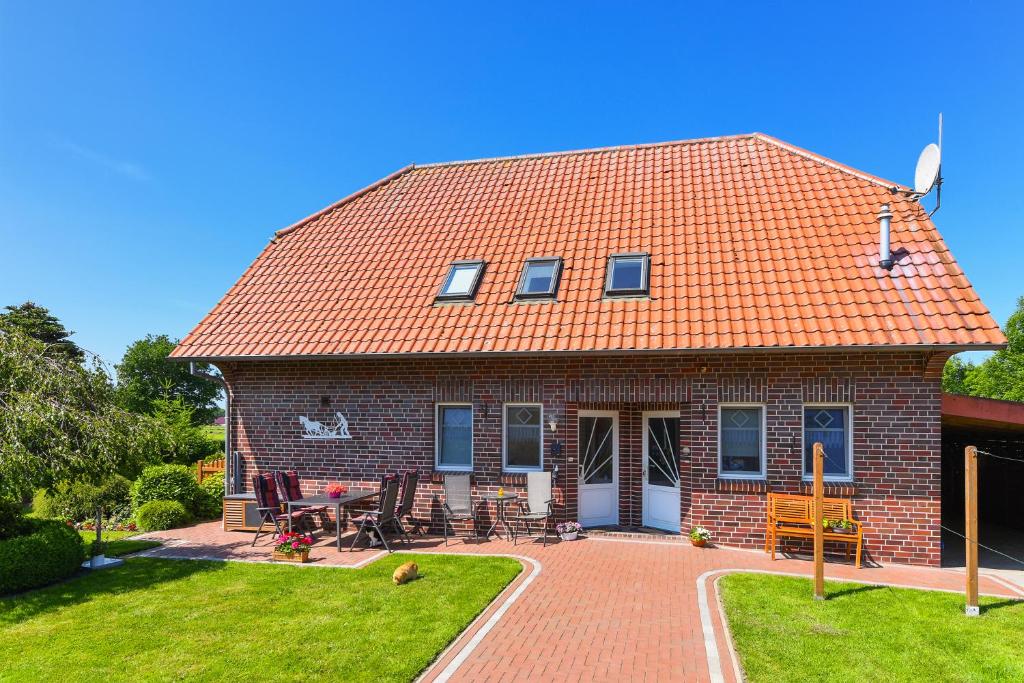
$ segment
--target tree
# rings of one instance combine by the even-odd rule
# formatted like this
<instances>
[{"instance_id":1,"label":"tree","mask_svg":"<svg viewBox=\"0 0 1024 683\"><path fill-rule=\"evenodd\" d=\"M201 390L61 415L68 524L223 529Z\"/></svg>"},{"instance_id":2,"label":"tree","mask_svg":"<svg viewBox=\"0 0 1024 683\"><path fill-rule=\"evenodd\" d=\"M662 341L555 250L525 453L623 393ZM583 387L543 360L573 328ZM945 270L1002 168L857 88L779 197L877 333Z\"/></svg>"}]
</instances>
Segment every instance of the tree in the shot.
<instances>
[{"instance_id":1,"label":"tree","mask_svg":"<svg viewBox=\"0 0 1024 683\"><path fill-rule=\"evenodd\" d=\"M201 428L193 424L194 410L180 398L172 399L159 398L154 401L154 417L164 425L166 437L158 456L163 462L190 465L221 449L220 443L207 437Z\"/></svg>"},{"instance_id":2,"label":"tree","mask_svg":"<svg viewBox=\"0 0 1024 683\"><path fill-rule=\"evenodd\" d=\"M209 424L214 419L217 409L216 401L221 395L221 388L211 381L192 375L187 364L168 360L169 355L178 342L165 335L150 335L133 343L127 350L120 364L116 366L118 378L118 393L120 404L125 408L134 412L153 415L156 411L156 400L163 399L171 401L179 400L192 409L192 421L195 426ZM208 369L209 365L201 364L199 368Z\"/></svg>"},{"instance_id":3,"label":"tree","mask_svg":"<svg viewBox=\"0 0 1024 683\"><path fill-rule=\"evenodd\" d=\"M21 329L0 319L0 497L16 498L39 487L53 491L60 482L85 482L97 485L114 473L135 474L149 455L167 440L163 425L157 420L126 411L117 405L114 387L107 372L95 359L88 368L64 355L51 355L50 346L25 334Z\"/></svg>"},{"instance_id":4,"label":"tree","mask_svg":"<svg viewBox=\"0 0 1024 683\"><path fill-rule=\"evenodd\" d=\"M46 353L50 355L59 355L79 363L83 361L85 355L82 349L68 338L74 333L66 329L59 319L52 315L49 310L30 301L27 301L19 306L5 306L6 313L0 313L0 319L19 329L27 335L47 345Z\"/></svg>"},{"instance_id":5,"label":"tree","mask_svg":"<svg viewBox=\"0 0 1024 683\"><path fill-rule=\"evenodd\" d=\"M1008 342L1007 348L998 351L978 365L954 357L947 361L943 374L943 389L949 392L1014 401L1024 402L1024 297L1020 297L1017 302L1017 308L1009 317L1004 329Z\"/></svg>"}]
</instances>

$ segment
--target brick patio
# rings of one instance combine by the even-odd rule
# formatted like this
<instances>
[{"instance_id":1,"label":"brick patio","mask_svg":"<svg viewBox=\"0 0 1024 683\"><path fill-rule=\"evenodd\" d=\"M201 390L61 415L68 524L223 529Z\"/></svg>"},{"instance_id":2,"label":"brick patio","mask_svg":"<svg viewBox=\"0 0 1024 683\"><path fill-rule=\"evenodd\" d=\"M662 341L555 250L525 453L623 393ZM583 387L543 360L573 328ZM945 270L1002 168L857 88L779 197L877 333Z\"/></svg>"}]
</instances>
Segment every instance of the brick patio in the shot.
<instances>
[{"instance_id":1,"label":"brick patio","mask_svg":"<svg viewBox=\"0 0 1024 683\"><path fill-rule=\"evenodd\" d=\"M788 558L772 562L765 553L720 547L697 549L677 540L594 537L570 543L542 544L522 539L518 545L499 540L467 543L460 539L445 547L442 538L415 538L410 550L420 553L441 552L514 555L524 559L525 571L425 674L424 680L536 680L593 681L630 680L735 681L726 637L715 605L713 580L727 570L762 570L808 575L813 568L806 559ZM145 554L154 557L204 558L246 561L267 561L270 549L262 537L255 549L250 546L252 534L222 531L218 521L183 529L147 534L166 544ZM963 574L950 570L893 565L856 569L840 562L826 565L826 578L954 590L963 588ZM319 539L312 553L318 564L354 567L369 563L381 555L379 550L335 551L333 538ZM999 596L1024 597L1024 589L995 578L982 576L981 592ZM699 581L709 596L708 620L715 635L713 649L706 646L699 605ZM717 650L721 667L709 666L709 649ZM528 582L512 605L505 603ZM494 624L487 624L500 610L505 610ZM488 629L480 639L473 637L483 628Z\"/></svg>"}]
</instances>

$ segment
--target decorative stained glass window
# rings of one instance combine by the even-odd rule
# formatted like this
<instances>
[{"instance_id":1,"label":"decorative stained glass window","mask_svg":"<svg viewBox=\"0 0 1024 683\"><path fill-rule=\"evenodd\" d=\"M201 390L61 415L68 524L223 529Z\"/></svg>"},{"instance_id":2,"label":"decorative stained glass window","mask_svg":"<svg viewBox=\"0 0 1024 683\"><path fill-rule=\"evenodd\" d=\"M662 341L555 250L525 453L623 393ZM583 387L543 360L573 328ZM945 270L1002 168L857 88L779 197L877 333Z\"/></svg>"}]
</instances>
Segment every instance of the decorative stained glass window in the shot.
<instances>
[{"instance_id":1,"label":"decorative stained glass window","mask_svg":"<svg viewBox=\"0 0 1024 683\"><path fill-rule=\"evenodd\" d=\"M437 432L436 465L437 469L460 470L472 470L472 406L467 404L442 404L437 406Z\"/></svg>"},{"instance_id":2,"label":"decorative stained glass window","mask_svg":"<svg viewBox=\"0 0 1024 683\"><path fill-rule=\"evenodd\" d=\"M542 407L538 405L508 404L505 408L505 469L511 471L542 470L543 446L543 428Z\"/></svg>"},{"instance_id":3,"label":"decorative stained glass window","mask_svg":"<svg viewBox=\"0 0 1024 683\"><path fill-rule=\"evenodd\" d=\"M822 443L825 455L824 462L824 477L835 479L848 479L852 476L850 458L850 408L846 406L804 406L804 477L813 476L813 445L817 442Z\"/></svg>"},{"instance_id":4,"label":"decorative stained glass window","mask_svg":"<svg viewBox=\"0 0 1024 683\"><path fill-rule=\"evenodd\" d=\"M763 406L722 406L720 412L720 450L719 475L725 477L759 477L765 474L764 459Z\"/></svg>"}]
</instances>

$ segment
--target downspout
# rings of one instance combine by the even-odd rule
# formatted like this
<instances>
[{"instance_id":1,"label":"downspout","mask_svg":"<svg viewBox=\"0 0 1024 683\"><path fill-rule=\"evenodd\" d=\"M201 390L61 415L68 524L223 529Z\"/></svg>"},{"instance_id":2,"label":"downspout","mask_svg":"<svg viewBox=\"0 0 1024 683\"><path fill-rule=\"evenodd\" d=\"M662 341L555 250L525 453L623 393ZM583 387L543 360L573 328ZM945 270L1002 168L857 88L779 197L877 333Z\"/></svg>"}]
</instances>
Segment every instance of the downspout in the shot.
<instances>
[{"instance_id":1,"label":"downspout","mask_svg":"<svg viewBox=\"0 0 1024 683\"><path fill-rule=\"evenodd\" d=\"M189 370L191 375L217 383L223 388L225 395L225 448L224 459L225 465L224 494L228 495L235 492L231 488L237 488L237 476L231 456L231 420L230 389L222 376L208 373L199 369L194 361L189 361Z\"/></svg>"}]
</instances>

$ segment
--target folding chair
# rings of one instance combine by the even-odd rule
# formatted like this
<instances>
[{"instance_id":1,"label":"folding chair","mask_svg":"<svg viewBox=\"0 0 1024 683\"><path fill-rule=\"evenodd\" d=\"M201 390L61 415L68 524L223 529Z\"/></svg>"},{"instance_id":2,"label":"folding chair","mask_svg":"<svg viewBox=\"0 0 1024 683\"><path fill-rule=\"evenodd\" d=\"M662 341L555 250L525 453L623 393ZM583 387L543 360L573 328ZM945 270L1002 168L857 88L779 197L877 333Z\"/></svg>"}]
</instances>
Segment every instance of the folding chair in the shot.
<instances>
[{"instance_id":1,"label":"folding chair","mask_svg":"<svg viewBox=\"0 0 1024 683\"><path fill-rule=\"evenodd\" d=\"M388 475L384 483L384 491L380 498L380 503L377 511L365 513L351 520L358 528L349 551L354 550L355 545L364 532L375 531L388 553L393 552L387 543L384 533L384 528L401 529L396 523L395 515L399 484L395 475Z\"/></svg>"},{"instance_id":2,"label":"folding chair","mask_svg":"<svg viewBox=\"0 0 1024 683\"><path fill-rule=\"evenodd\" d=\"M257 510L261 518L260 524L254 537L251 546L255 546L257 540L263 532L264 525L268 523L272 524L277 535L283 534L286 529L282 527L291 518L293 525L297 520L300 524L306 513L300 509L289 514L283 512L273 473L258 473L252 476L253 488L257 503Z\"/></svg>"},{"instance_id":3,"label":"folding chair","mask_svg":"<svg viewBox=\"0 0 1024 683\"><path fill-rule=\"evenodd\" d=\"M476 529L477 519L472 503L470 474L447 474L444 478L443 486L445 499L442 506L444 517L443 526L445 545L448 545L448 522L453 521L460 521L471 520L473 524L473 534L475 538L478 534Z\"/></svg>"},{"instance_id":4,"label":"folding chair","mask_svg":"<svg viewBox=\"0 0 1024 683\"><path fill-rule=\"evenodd\" d=\"M527 499L526 504L520 504L520 511L514 520L514 544L517 544L519 523L525 525L526 533L530 535L530 522L538 522L543 521L543 544L546 548L549 520L553 516L552 503L552 485L550 472L529 472L527 476Z\"/></svg>"}]
</instances>

